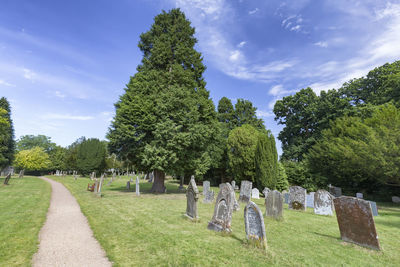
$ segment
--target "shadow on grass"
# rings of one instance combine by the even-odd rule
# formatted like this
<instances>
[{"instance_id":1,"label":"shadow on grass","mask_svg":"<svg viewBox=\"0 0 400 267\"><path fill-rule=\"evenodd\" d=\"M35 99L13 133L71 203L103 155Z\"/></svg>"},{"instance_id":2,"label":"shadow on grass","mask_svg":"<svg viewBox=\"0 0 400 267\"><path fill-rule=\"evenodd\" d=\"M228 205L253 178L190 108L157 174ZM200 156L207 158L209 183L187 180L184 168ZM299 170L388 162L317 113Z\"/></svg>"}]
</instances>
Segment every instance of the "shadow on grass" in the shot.
<instances>
[{"instance_id":1,"label":"shadow on grass","mask_svg":"<svg viewBox=\"0 0 400 267\"><path fill-rule=\"evenodd\" d=\"M166 193L155 193L151 192L151 190L152 184L150 183L148 184L140 184L140 194L145 194L143 195L150 194L155 195L174 194L186 194L186 191L179 190L179 187L174 186L176 185L170 186L166 185L167 191ZM117 191L123 193L135 193L136 189L136 185L132 185L130 189L129 190L124 186L110 187L105 190L109 191Z\"/></svg>"},{"instance_id":2,"label":"shadow on grass","mask_svg":"<svg viewBox=\"0 0 400 267\"><path fill-rule=\"evenodd\" d=\"M337 240L341 240L341 238L336 236L330 235L325 234L316 232L311 232L311 233L321 236Z\"/></svg>"}]
</instances>

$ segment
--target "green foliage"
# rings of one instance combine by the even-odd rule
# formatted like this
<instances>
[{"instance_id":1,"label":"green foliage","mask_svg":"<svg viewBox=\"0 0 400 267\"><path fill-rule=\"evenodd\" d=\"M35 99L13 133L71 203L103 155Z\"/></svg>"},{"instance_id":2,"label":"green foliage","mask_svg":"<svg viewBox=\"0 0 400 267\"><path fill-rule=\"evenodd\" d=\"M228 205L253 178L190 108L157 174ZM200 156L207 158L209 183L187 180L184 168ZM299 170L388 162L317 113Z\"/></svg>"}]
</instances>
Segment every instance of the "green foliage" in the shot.
<instances>
[{"instance_id":1,"label":"green foliage","mask_svg":"<svg viewBox=\"0 0 400 267\"><path fill-rule=\"evenodd\" d=\"M288 183L293 186L294 185L300 186L304 188L308 191L315 191L319 188L317 184L315 182L312 175L311 174L307 165L304 161L300 162L290 161L282 161L282 164L285 170L285 172L287 176ZM326 185L325 183L324 186Z\"/></svg>"},{"instance_id":2,"label":"green foliage","mask_svg":"<svg viewBox=\"0 0 400 267\"><path fill-rule=\"evenodd\" d=\"M66 169L71 170L77 170L77 159L78 147L82 142L86 141L86 138L85 137L81 137L77 139L77 140L67 147L67 149L65 152L65 159Z\"/></svg>"},{"instance_id":3,"label":"green foliage","mask_svg":"<svg viewBox=\"0 0 400 267\"><path fill-rule=\"evenodd\" d=\"M275 189L277 187L278 173L278 156L276 148L275 139L273 135L269 132L260 132L258 136L257 144L255 154L255 185L261 192L265 186L271 189Z\"/></svg>"},{"instance_id":4,"label":"green foliage","mask_svg":"<svg viewBox=\"0 0 400 267\"><path fill-rule=\"evenodd\" d=\"M358 117L344 117L332 122L331 128L324 131L322 137L310 151L308 157L309 167L314 175L320 179L333 184L349 188L360 188L371 189L380 184L400 185L400 112L393 104L387 104L376 109L370 118L363 119Z\"/></svg>"},{"instance_id":5,"label":"green foliage","mask_svg":"<svg viewBox=\"0 0 400 267\"><path fill-rule=\"evenodd\" d=\"M76 165L77 169L81 174L86 175L94 171L96 171L98 174L104 172L106 165L106 147L104 143L99 140L95 138L91 138L86 140L84 140L77 145L76 160Z\"/></svg>"},{"instance_id":6,"label":"green foliage","mask_svg":"<svg viewBox=\"0 0 400 267\"><path fill-rule=\"evenodd\" d=\"M25 135L20 137L20 138L17 142L17 149L18 151L27 150L31 149L35 147L39 147L43 148L46 153L48 153L53 150L56 146L56 144L52 142L51 141L51 137L50 137L43 135L36 135L38 136L30 135Z\"/></svg>"},{"instance_id":7,"label":"green foliage","mask_svg":"<svg viewBox=\"0 0 400 267\"><path fill-rule=\"evenodd\" d=\"M16 153L15 160L14 162L16 167L27 170L28 171L39 171L48 170L51 165L51 160L50 162L49 156L44 150L42 147L33 147L33 148L26 150L22 150Z\"/></svg>"},{"instance_id":8,"label":"green foliage","mask_svg":"<svg viewBox=\"0 0 400 267\"><path fill-rule=\"evenodd\" d=\"M260 130L265 130L265 126L263 124L263 120L258 118L257 119L256 112L257 108L252 106L254 105L250 102L250 101L242 99L238 99L236 104L235 105L235 117L234 124L237 128L245 124L248 124Z\"/></svg>"},{"instance_id":9,"label":"green foliage","mask_svg":"<svg viewBox=\"0 0 400 267\"><path fill-rule=\"evenodd\" d=\"M67 154L67 149L59 146L55 146L49 153L49 156L51 163L50 169L53 170L67 170L66 158Z\"/></svg>"},{"instance_id":10,"label":"green foliage","mask_svg":"<svg viewBox=\"0 0 400 267\"><path fill-rule=\"evenodd\" d=\"M201 54L193 48L197 41L194 37L194 30L185 16L179 9L174 9L156 16L150 30L140 36L139 47L143 53L142 64L137 67L138 71L130 80L124 93L116 104L116 115L108 134L110 153L115 153L123 160L128 160L134 164L136 168L145 171L157 170L176 174L189 173L199 175L203 174L211 167L211 156L218 133L218 123L213 102L209 97L209 93L205 88L205 82L202 76L205 68L202 62Z\"/></svg>"},{"instance_id":11,"label":"green foliage","mask_svg":"<svg viewBox=\"0 0 400 267\"><path fill-rule=\"evenodd\" d=\"M288 179L287 174L286 175L285 169L282 163L278 162L278 174L277 178L276 189L279 191L287 190L289 187Z\"/></svg>"},{"instance_id":12,"label":"green foliage","mask_svg":"<svg viewBox=\"0 0 400 267\"><path fill-rule=\"evenodd\" d=\"M14 133L13 122L11 118L11 110L10 105L6 98L2 97L0 100L0 169L1 169L7 166L10 166L14 158L15 143L14 138Z\"/></svg>"}]
</instances>

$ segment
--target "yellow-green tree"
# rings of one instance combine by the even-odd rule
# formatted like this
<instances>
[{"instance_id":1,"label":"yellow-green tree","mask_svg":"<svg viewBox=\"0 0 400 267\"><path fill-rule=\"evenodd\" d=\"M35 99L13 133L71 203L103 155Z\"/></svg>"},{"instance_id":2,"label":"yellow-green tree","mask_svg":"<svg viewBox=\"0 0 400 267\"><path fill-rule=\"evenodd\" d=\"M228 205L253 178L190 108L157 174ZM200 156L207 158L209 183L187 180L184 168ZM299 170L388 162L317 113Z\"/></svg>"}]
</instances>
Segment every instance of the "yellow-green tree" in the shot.
<instances>
[{"instance_id":1,"label":"yellow-green tree","mask_svg":"<svg viewBox=\"0 0 400 267\"><path fill-rule=\"evenodd\" d=\"M30 171L40 171L48 169L50 167L51 163L49 156L41 147L34 147L34 148L27 150L23 150L18 152L15 157L15 161L14 162L16 167Z\"/></svg>"}]
</instances>

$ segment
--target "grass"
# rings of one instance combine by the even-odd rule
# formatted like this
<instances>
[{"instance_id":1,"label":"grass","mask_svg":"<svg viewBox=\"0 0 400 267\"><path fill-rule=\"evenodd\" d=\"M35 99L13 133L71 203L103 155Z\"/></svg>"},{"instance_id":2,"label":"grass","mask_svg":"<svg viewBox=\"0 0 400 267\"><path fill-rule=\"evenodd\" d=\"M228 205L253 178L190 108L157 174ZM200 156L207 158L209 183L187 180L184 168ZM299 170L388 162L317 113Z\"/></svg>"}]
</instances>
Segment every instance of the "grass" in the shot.
<instances>
[{"instance_id":1,"label":"grass","mask_svg":"<svg viewBox=\"0 0 400 267\"><path fill-rule=\"evenodd\" d=\"M30 266L32 257L38 248L38 236L41 228L45 221L48 208L50 203L51 191L51 186L46 182L38 178L30 177L22 178L11 178L8 186L3 186L4 178L0 178L0 266Z\"/></svg>"},{"instance_id":2,"label":"grass","mask_svg":"<svg viewBox=\"0 0 400 267\"><path fill-rule=\"evenodd\" d=\"M392 204L378 203L379 216L374 218L383 251L374 251L341 241L336 217L314 215L312 209L302 212L289 210L285 206L283 222L265 218L268 248L266 252L252 246L246 241L243 214L244 206L241 202L240 210L233 214L232 228L233 232L230 236L209 231L207 225L213 214L214 204L202 204L202 196L198 203L199 222L193 223L183 216L186 209L186 195L178 191L178 181L167 181L167 194L156 195L148 193L151 187L150 183L141 180L141 195L136 197L134 182L129 193L126 189L127 178L118 179L108 186L106 181L104 185L102 198L95 197L93 193L85 191L90 179L80 178L75 182L72 177L61 178L51 177L65 184L77 199L83 212L87 217L96 237L115 266L234 266L266 266L270 265L285 266L398 266L400 259L400 207ZM254 201L264 211L262 198ZM212 189L218 192L218 187Z\"/></svg>"}]
</instances>

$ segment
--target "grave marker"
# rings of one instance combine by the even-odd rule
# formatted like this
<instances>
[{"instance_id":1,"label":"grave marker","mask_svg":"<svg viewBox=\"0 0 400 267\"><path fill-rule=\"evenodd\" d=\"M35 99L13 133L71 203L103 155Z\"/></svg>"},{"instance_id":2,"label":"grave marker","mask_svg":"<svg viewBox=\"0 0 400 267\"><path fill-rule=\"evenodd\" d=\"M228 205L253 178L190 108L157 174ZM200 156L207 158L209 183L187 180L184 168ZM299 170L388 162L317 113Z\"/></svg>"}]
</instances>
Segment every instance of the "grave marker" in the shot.
<instances>
[{"instance_id":1,"label":"grave marker","mask_svg":"<svg viewBox=\"0 0 400 267\"><path fill-rule=\"evenodd\" d=\"M9 185L9 181L11 177L11 173L9 173L5 178L3 185L4 184L5 185Z\"/></svg>"},{"instance_id":2,"label":"grave marker","mask_svg":"<svg viewBox=\"0 0 400 267\"><path fill-rule=\"evenodd\" d=\"M220 191L217 197L213 215L212 219L208 224L208 229L219 232L222 231L230 233L231 231L231 222L235 199L235 193L230 183L220 184Z\"/></svg>"},{"instance_id":3,"label":"grave marker","mask_svg":"<svg viewBox=\"0 0 400 267\"><path fill-rule=\"evenodd\" d=\"M259 190L257 188L253 188L251 192L252 196L252 198L257 199L261 198L259 196Z\"/></svg>"},{"instance_id":4,"label":"grave marker","mask_svg":"<svg viewBox=\"0 0 400 267\"><path fill-rule=\"evenodd\" d=\"M356 197L362 199L363 199L363 194L361 193L356 193Z\"/></svg>"},{"instance_id":5,"label":"grave marker","mask_svg":"<svg viewBox=\"0 0 400 267\"><path fill-rule=\"evenodd\" d=\"M372 201L369 201L368 199L369 204L370 203L373 216L378 216L378 211L376 202Z\"/></svg>"},{"instance_id":6,"label":"grave marker","mask_svg":"<svg viewBox=\"0 0 400 267\"><path fill-rule=\"evenodd\" d=\"M247 203L251 198L252 182L245 180L241 182L240 190L239 201Z\"/></svg>"},{"instance_id":7,"label":"grave marker","mask_svg":"<svg viewBox=\"0 0 400 267\"><path fill-rule=\"evenodd\" d=\"M209 192L210 188L210 182L208 181L204 181L203 184L203 194L204 196Z\"/></svg>"},{"instance_id":8,"label":"grave marker","mask_svg":"<svg viewBox=\"0 0 400 267\"><path fill-rule=\"evenodd\" d=\"M130 181L127 181L126 187L129 192L130 189Z\"/></svg>"},{"instance_id":9,"label":"grave marker","mask_svg":"<svg viewBox=\"0 0 400 267\"><path fill-rule=\"evenodd\" d=\"M254 242L259 246L266 248L267 246L266 239L265 226L263 216L261 211L257 205L253 201L249 201L244 210L244 218L245 226L246 238L252 242Z\"/></svg>"},{"instance_id":10,"label":"grave marker","mask_svg":"<svg viewBox=\"0 0 400 267\"><path fill-rule=\"evenodd\" d=\"M306 199L306 207L313 208L314 208L314 198L315 192L311 192L307 194Z\"/></svg>"},{"instance_id":11,"label":"grave marker","mask_svg":"<svg viewBox=\"0 0 400 267\"><path fill-rule=\"evenodd\" d=\"M306 209L306 189L303 188L299 186L291 186L289 189L289 209L300 210L305 211Z\"/></svg>"},{"instance_id":12,"label":"grave marker","mask_svg":"<svg viewBox=\"0 0 400 267\"><path fill-rule=\"evenodd\" d=\"M328 191L321 189L314 194L314 213L320 215L327 215L332 216L333 214L333 207L332 196Z\"/></svg>"},{"instance_id":13,"label":"grave marker","mask_svg":"<svg viewBox=\"0 0 400 267\"><path fill-rule=\"evenodd\" d=\"M139 178L137 175L136 180L136 189L135 187L136 191L136 195L139 196L140 194L140 190L139 186L140 188L139 182Z\"/></svg>"},{"instance_id":14,"label":"grave marker","mask_svg":"<svg viewBox=\"0 0 400 267\"><path fill-rule=\"evenodd\" d=\"M204 197L203 202L203 203L208 204L213 202L214 200L214 192L213 190L209 190Z\"/></svg>"},{"instance_id":15,"label":"grave marker","mask_svg":"<svg viewBox=\"0 0 400 267\"><path fill-rule=\"evenodd\" d=\"M330 185L327 187L329 188L329 192L335 197L339 197L342 196L342 189L339 187L337 187Z\"/></svg>"},{"instance_id":16,"label":"grave marker","mask_svg":"<svg viewBox=\"0 0 400 267\"><path fill-rule=\"evenodd\" d=\"M267 187L266 186L262 192L265 198L266 200L267 198L268 193L271 191L268 187Z\"/></svg>"},{"instance_id":17,"label":"grave marker","mask_svg":"<svg viewBox=\"0 0 400 267\"><path fill-rule=\"evenodd\" d=\"M184 214L192 220L196 220L200 217L198 217L197 206L197 202L199 198L199 191L195 182L194 176L192 176L188 186L187 189L186 195L187 199L187 205L186 214Z\"/></svg>"},{"instance_id":18,"label":"grave marker","mask_svg":"<svg viewBox=\"0 0 400 267\"><path fill-rule=\"evenodd\" d=\"M269 217L272 217L276 219L281 219L283 216L283 195L279 191L275 190L268 192L266 199L265 197L265 204L266 208L265 215Z\"/></svg>"}]
</instances>

